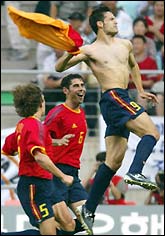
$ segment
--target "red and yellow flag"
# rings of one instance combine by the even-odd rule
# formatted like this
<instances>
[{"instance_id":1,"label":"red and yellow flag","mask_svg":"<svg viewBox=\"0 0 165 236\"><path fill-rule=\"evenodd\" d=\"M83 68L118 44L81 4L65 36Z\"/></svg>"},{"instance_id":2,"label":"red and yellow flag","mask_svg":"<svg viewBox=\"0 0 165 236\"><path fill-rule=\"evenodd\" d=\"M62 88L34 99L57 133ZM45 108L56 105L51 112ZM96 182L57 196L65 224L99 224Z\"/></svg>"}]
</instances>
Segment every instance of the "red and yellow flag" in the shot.
<instances>
[{"instance_id":1,"label":"red and yellow flag","mask_svg":"<svg viewBox=\"0 0 165 236\"><path fill-rule=\"evenodd\" d=\"M66 51L70 52L68 53L76 54L80 53L79 47L83 45L83 40L77 31L74 30L71 25L66 23L59 19L55 19L46 15L38 13L25 12L17 9L9 5L8 10L8 14L9 14L13 21L18 27L20 34L24 37L35 40L35 41L40 42L53 48L60 49Z\"/></svg>"}]
</instances>

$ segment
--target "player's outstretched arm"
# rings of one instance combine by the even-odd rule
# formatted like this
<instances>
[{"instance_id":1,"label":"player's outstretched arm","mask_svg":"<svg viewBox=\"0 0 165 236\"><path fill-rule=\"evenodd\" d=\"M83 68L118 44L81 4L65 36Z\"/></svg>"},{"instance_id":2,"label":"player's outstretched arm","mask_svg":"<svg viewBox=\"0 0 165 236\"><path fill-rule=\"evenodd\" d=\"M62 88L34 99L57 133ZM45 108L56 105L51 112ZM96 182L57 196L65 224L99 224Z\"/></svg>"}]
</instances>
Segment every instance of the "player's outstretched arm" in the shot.
<instances>
[{"instance_id":1,"label":"player's outstretched arm","mask_svg":"<svg viewBox=\"0 0 165 236\"><path fill-rule=\"evenodd\" d=\"M61 72L66 70L71 67L83 61L86 61L87 59L86 55L85 54L81 52L80 54L75 55L68 53L64 53L64 55L58 59L55 65L55 69L57 72Z\"/></svg>"}]
</instances>

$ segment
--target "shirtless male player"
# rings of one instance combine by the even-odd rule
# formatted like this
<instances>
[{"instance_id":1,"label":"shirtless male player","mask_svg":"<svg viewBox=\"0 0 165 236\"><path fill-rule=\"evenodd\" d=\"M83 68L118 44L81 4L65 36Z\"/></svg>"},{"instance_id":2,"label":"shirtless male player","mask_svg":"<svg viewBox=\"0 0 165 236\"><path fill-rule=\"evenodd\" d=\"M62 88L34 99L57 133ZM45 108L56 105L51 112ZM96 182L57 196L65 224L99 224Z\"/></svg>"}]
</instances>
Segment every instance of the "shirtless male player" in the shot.
<instances>
[{"instance_id":1,"label":"shirtless male player","mask_svg":"<svg viewBox=\"0 0 165 236\"><path fill-rule=\"evenodd\" d=\"M95 177L93 185L88 199L81 209L78 209L82 222L86 224L91 234L93 234L92 230L93 222L93 217L100 200L113 176L120 167L126 151L129 133L132 132L141 138L137 146L135 156L127 174L124 177L126 183L138 185L147 189L156 189L157 185L142 175L142 170L145 164L160 136L156 127L142 106L131 100L128 94L128 90L129 74L131 73L138 92L141 98L149 100L154 103L158 102L157 97L153 94L144 91L141 80L140 70L134 57L131 42L128 40L115 37L118 32L116 19L108 7L99 7L93 11L89 19L90 25L97 36L96 40L91 45L85 45L80 48L80 54L74 55L67 53L62 56L57 62L55 67L57 72L61 72L83 61L90 67L98 82L101 88L102 92L100 103L100 109L106 124L105 140L106 146L106 160L99 168Z\"/></svg>"}]
</instances>

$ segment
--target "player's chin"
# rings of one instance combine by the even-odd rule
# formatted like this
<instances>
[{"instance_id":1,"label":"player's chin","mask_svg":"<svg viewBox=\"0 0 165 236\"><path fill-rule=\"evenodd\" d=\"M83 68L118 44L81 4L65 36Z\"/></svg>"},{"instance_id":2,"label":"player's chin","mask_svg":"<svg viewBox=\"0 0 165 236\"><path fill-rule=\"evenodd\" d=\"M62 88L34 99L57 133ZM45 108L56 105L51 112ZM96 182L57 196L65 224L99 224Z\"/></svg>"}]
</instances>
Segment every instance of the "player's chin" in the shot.
<instances>
[{"instance_id":1,"label":"player's chin","mask_svg":"<svg viewBox=\"0 0 165 236\"><path fill-rule=\"evenodd\" d=\"M82 103L84 100L84 96L78 96L79 103L80 101Z\"/></svg>"},{"instance_id":2,"label":"player's chin","mask_svg":"<svg viewBox=\"0 0 165 236\"><path fill-rule=\"evenodd\" d=\"M80 104L82 104L84 100L84 98L80 98L79 101Z\"/></svg>"}]
</instances>

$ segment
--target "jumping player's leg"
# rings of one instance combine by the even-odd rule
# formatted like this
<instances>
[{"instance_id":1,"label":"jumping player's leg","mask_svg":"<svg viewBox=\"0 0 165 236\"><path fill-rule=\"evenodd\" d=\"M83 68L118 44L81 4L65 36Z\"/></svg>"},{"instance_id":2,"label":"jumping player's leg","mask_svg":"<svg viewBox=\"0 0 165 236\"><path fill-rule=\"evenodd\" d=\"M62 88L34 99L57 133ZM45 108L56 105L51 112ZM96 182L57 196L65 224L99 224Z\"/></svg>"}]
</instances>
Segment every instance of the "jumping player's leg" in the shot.
<instances>
[{"instance_id":1,"label":"jumping player's leg","mask_svg":"<svg viewBox=\"0 0 165 236\"><path fill-rule=\"evenodd\" d=\"M110 168L116 172L120 167L122 164L123 159L127 148L127 138L122 137L118 136L109 136L105 138L106 150L106 157L105 164Z\"/></svg>"},{"instance_id":2,"label":"jumping player's leg","mask_svg":"<svg viewBox=\"0 0 165 236\"><path fill-rule=\"evenodd\" d=\"M100 201L100 200L109 184L112 178L121 165L122 161L123 160L127 145L127 139L122 137L116 136L109 136L105 138L106 148L106 158L105 163L101 164L98 170L94 179L94 182L92 186L91 190L89 194L89 197L86 203L87 209L88 209L93 213L94 213Z\"/></svg>"},{"instance_id":3,"label":"jumping player's leg","mask_svg":"<svg viewBox=\"0 0 165 236\"><path fill-rule=\"evenodd\" d=\"M106 146L106 159L105 163L101 164L95 176L94 181L94 182L89 193L89 198L79 211L82 218L83 218L83 222L82 223L86 224L86 227L88 227L88 234L91 235L93 234L92 228L93 224L93 220L92 219L100 200L108 186L112 178L118 169L121 165L124 157L127 145L127 139L122 137L116 136L110 136L105 138Z\"/></svg>"},{"instance_id":4,"label":"jumping player's leg","mask_svg":"<svg viewBox=\"0 0 165 236\"><path fill-rule=\"evenodd\" d=\"M140 137L141 139L137 146L136 151L133 162L132 163L126 176L125 175L125 180L127 183L140 185L141 186L147 189L152 189L157 188L155 184L151 182L146 180L142 181L138 181L138 175L136 174L141 174L144 166L154 147L159 139L160 136L158 131L156 127L151 119L146 112L141 113L136 119L132 120L130 120L126 123L126 127L131 131ZM137 179L135 178L135 179L133 178L136 176L132 176L132 174L137 175ZM143 179L143 176L139 176L140 178L142 177ZM132 178L135 180L131 180L131 178Z\"/></svg>"}]
</instances>

